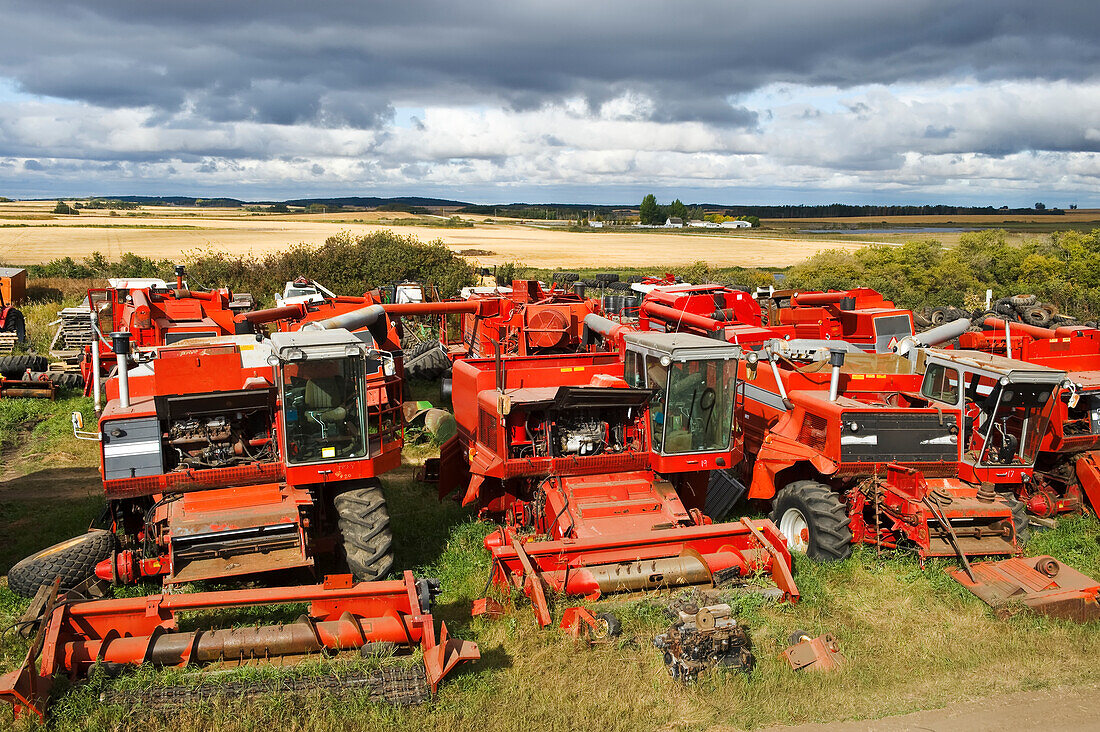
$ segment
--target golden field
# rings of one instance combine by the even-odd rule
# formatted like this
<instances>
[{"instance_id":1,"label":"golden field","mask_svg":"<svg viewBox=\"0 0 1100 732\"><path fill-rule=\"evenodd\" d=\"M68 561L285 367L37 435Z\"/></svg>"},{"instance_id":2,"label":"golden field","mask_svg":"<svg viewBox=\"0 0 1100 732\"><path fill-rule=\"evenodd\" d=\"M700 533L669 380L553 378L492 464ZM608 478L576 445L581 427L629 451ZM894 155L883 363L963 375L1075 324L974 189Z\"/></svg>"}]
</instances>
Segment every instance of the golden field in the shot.
<instances>
[{"instance_id":1,"label":"golden field","mask_svg":"<svg viewBox=\"0 0 1100 732\"><path fill-rule=\"evenodd\" d=\"M486 266L512 261L543 267L675 266L702 260L713 266L789 266L828 248L855 249L866 243L822 237L778 236L774 233L719 233L712 231L569 231L566 227L496 219L487 224L485 216L462 216L475 223L474 228L442 228L426 225L393 225L395 220L432 222L428 218L393 212L347 212L324 214L256 214L234 209L146 207L130 217L125 210L112 217L105 211L83 211L80 216L52 216L53 202L0 203L0 261L15 264L39 263L68 255L78 259L97 250L114 259L124 252L166 259L196 250L218 250L238 254L270 252L297 243L321 244L327 237L345 230L358 235L386 228L427 241L439 239L457 252L474 249L492 252L469 257Z\"/></svg>"}]
</instances>

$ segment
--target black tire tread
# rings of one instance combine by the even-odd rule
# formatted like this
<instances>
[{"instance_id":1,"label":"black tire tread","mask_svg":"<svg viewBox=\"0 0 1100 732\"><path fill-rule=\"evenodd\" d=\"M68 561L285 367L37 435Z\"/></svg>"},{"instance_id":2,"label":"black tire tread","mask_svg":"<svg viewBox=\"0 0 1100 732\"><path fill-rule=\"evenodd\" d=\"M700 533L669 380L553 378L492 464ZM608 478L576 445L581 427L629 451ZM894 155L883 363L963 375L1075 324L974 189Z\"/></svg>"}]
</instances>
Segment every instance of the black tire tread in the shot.
<instances>
[{"instance_id":1,"label":"black tire tread","mask_svg":"<svg viewBox=\"0 0 1100 732\"><path fill-rule=\"evenodd\" d=\"M9 378L20 378L28 368L33 372L43 372L48 368L49 362L47 358L43 356L24 354L0 357L0 373Z\"/></svg>"},{"instance_id":2,"label":"black tire tread","mask_svg":"<svg viewBox=\"0 0 1100 732\"><path fill-rule=\"evenodd\" d=\"M413 350L413 355L407 358L404 363L405 376L409 379L436 380L451 368L450 361L439 342L432 341L422 345Z\"/></svg>"},{"instance_id":3,"label":"black tire tread","mask_svg":"<svg viewBox=\"0 0 1100 732\"><path fill-rule=\"evenodd\" d=\"M622 633L622 624L620 619L615 615L609 612L602 612L595 615L596 620L601 620L606 623L607 633L607 637L619 637Z\"/></svg>"},{"instance_id":4,"label":"black tire tread","mask_svg":"<svg viewBox=\"0 0 1100 732\"><path fill-rule=\"evenodd\" d=\"M335 496L334 503L339 518L338 523L343 539L344 552L350 570L357 580L367 581L384 579L392 569L394 563L393 550L393 539L387 505L379 482L371 479L366 487L350 490Z\"/></svg>"},{"instance_id":5,"label":"black tire tread","mask_svg":"<svg viewBox=\"0 0 1100 732\"><path fill-rule=\"evenodd\" d=\"M852 537L846 506L831 488L814 480L800 480L791 482L776 494L771 515L772 520L778 527L782 514L794 503L803 505L794 507L801 508L810 527L810 539L807 555L816 561L839 561L850 557Z\"/></svg>"},{"instance_id":6,"label":"black tire tread","mask_svg":"<svg viewBox=\"0 0 1100 732\"><path fill-rule=\"evenodd\" d=\"M32 598L41 586L51 584L57 577L61 578L60 588L64 590L71 589L93 576L96 565L102 560L110 558L115 547L115 536L107 530L94 530L73 539L82 539L63 550L51 552L58 544L41 550L17 563L8 573L8 586L15 593L23 597Z\"/></svg>"}]
</instances>

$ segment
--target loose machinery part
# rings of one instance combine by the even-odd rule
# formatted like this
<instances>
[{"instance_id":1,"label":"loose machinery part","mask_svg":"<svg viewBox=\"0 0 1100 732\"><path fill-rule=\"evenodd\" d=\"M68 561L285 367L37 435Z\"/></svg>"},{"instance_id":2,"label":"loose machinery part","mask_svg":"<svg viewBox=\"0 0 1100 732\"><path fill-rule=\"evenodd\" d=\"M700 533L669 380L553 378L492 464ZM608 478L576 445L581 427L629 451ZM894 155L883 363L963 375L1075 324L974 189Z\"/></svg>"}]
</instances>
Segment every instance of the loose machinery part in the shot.
<instances>
[{"instance_id":1,"label":"loose machinery part","mask_svg":"<svg viewBox=\"0 0 1100 732\"><path fill-rule=\"evenodd\" d=\"M789 549L806 553L812 559L823 561L844 560L850 555L852 538L846 507L839 497L830 487L812 480L803 480L790 483L776 494L771 517L787 540Z\"/></svg>"},{"instance_id":2,"label":"loose machinery part","mask_svg":"<svg viewBox=\"0 0 1100 732\"><path fill-rule=\"evenodd\" d=\"M692 683L700 674L716 667L749 673L756 663L751 650L751 642L745 627L739 624L733 616L730 605L719 603L702 606L692 603L674 602L667 610L674 620L667 630L654 638L654 646L664 652L664 660L668 674L684 683Z\"/></svg>"},{"instance_id":3,"label":"loose machinery part","mask_svg":"<svg viewBox=\"0 0 1100 732\"><path fill-rule=\"evenodd\" d=\"M191 666L207 662L261 662L358 649L368 644L382 641L421 647L426 683L434 691L443 677L459 663L480 658L476 644L448 638L445 624L436 632L429 605L437 580L416 580L409 571L399 580L353 584L349 576L328 577L322 585L170 594L102 600L59 597L56 584L42 590L32 606L39 608L36 636L20 668L0 676L0 698L14 705L16 719L28 711L43 720L55 674L65 674L74 679L84 676L98 663L121 665ZM289 603L308 603L310 609L297 622L288 624L182 631L178 629L178 614L244 607L266 607Z\"/></svg>"}]
</instances>

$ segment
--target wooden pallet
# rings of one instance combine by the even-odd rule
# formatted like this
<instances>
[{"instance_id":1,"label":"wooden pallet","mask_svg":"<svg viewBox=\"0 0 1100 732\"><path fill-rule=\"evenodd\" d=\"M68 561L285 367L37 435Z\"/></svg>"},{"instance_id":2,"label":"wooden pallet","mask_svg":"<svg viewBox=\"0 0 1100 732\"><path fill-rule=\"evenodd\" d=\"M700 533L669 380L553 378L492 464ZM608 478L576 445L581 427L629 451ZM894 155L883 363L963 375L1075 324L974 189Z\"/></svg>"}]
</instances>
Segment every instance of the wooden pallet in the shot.
<instances>
[{"instance_id":1,"label":"wooden pallet","mask_svg":"<svg viewBox=\"0 0 1100 732\"><path fill-rule=\"evenodd\" d=\"M15 333L5 332L0 332L0 356L12 355L16 341L16 337Z\"/></svg>"}]
</instances>

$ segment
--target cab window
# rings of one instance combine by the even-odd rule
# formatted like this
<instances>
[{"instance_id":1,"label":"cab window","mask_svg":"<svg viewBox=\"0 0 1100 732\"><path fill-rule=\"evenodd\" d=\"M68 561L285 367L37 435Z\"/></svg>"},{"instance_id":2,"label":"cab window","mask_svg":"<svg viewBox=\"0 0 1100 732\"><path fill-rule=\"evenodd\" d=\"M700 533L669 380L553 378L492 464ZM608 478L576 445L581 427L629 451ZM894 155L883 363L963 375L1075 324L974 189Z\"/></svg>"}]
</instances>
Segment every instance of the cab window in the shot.
<instances>
[{"instance_id":1,"label":"cab window","mask_svg":"<svg viewBox=\"0 0 1100 732\"><path fill-rule=\"evenodd\" d=\"M958 370L948 367L943 364L935 363L927 367L921 390L922 396L938 401L950 404L957 404L959 393L959 374Z\"/></svg>"},{"instance_id":2,"label":"cab window","mask_svg":"<svg viewBox=\"0 0 1100 732\"><path fill-rule=\"evenodd\" d=\"M355 357L287 363L282 370L285 433L289 462L305 463L365 457L367 449L363 399L363 363Z\"/></svg>"}]
</instances>

